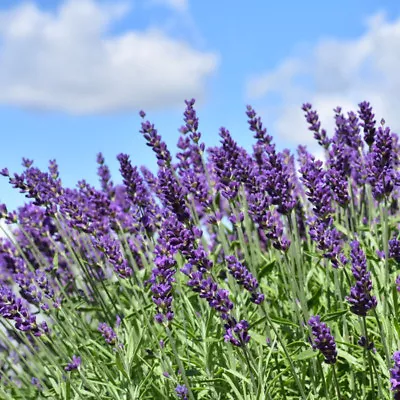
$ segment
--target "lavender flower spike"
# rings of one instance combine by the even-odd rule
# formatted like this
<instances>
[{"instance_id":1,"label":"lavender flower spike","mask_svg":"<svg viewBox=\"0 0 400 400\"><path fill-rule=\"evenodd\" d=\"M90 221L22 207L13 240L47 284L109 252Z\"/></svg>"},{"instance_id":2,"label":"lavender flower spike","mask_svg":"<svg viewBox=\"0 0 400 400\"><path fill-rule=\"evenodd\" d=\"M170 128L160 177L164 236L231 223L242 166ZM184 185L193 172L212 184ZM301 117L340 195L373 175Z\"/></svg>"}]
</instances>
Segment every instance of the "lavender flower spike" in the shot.
<instances>
[{"instance_id":1,"label":"lavender flower spike","mask_svg":"<svg viewBox=\"0 0 400 400\"><path fill-rule=\"evenodd\" d=\"M308 324L311 328L314 339L313 349L318 350L322 353L325 358L325 363L330 364L335 364L337 359L337 353L335 340L326 324L320 321L320 316L316 315L309 319Z\"/></svg>"},{"instance_id":2,"label":"lavender flower spike","mask_svg":"<svg viewBox=\"0 0 400 400\"><path fill-rule=\"evenodd\" d=\"M111 345L115 344L117 339L117 336L113 329L105 323L99 323L98 329L101 334L102 332L102 335L107 343Z\"/></svg>"},{"instance_id":3,"label":"lavender flower spike","mask_svg":"<svg viewBox=\"0 0 400 400\"><path fill-rule=\"evenodd\" d=\"M372 108L368 102L365 101L359 104L359 112L360 119L364 122L360 124L363 126L364 134L364 141L370 146L374 143L376 129L375 128L376 120L374 119L375 115L373 113Z\"/></svg>"},{"instance_id":4,"label":"lavender flower spike","mask_svg":"<svg viewBox=\"0 0 400 400\"><path fill-rule=\"evenodd\" d=\"M400 351L398 351L393 354L394 366L390 371L390 375L391 391L395 392L394 398L396 399L400 398Z\"/></svg>"},{"instance_id":5,"label":"lavender flower spike","mask_svg":"<svg viewBox=\"0 0 400 400\"><path fill-rule=\"evenodd\" d=\"M64 369L66 370L64 371L70 371L78 369L81 363L81 357L74 355L72 357L72 361L69 363L67 365Z\"/></svg>"},{"instance_id":6,"label":"lavender flower spike","mask_svg":"<svg viewBox=\"0 0 400 400\"><path fill-rule=\"evenodd\" d=\"M256 304L261 304L264 300L264 295L257 291L259 284L256 278L249 272L247 268L243 265L233 256L226 257L227 265L229 271L231 275L235 278L239 285L242 285L245 289L251 293L251 301Z\"/></svg>"},{"instance_id":7,"label":"lavender flower spike","mask_svg":"<svg viewBox=\"0 0 400 400\"><path fill-rule=\"evenodd\" d=\"M372 289L371 273L367 271L367 262L366 257L357 240L350 243L351 249L352 271L353 275L356 280L356 284L351 288L350 295L345 299L350 303L351 307L350 308L353 313L360 316L366 316L368 311L376 307L377 301L375 296L371 296L370 292Z\"/></svg>"},{"instance_id":8,"label":"lavender flower spike","mask_svg":"<svg viewBox=\"0 0 400 400\"><path fill-rule=\"evenodd\" d=\"M180 385L178 384L175 390L177 394L180 399L187 400L188 398L188 390L186 386L184 385Z\"/></svg>"}]
</instances>

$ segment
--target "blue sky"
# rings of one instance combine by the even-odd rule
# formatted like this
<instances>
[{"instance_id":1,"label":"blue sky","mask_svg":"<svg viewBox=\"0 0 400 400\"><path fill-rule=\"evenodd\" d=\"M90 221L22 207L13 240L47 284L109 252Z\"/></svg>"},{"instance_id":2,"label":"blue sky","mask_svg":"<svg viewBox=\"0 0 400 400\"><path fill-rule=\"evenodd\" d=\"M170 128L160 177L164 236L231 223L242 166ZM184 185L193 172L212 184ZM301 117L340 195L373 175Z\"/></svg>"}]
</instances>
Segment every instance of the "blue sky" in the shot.
<instances>
[{"instance_id":1,"label":"blue sky","mask_svg":"<svg viewBox=\"0 0 400 400\"><path fill-rule=\"evenodd\" d=\"M129 153L134 164L155 167L155 159L140 134L139 110L143 108L171 148L175 146L184 108L184 99L195 97L204 140L209 145L217 144L219 126L226 126L238 142L250 150L252 141L246 125L245 106L250 103L259 111L279 147L293 148L302 142L314 148L300 109L303 102L313 102L329 130L332 126L332 109L339 104L349 110L365 99L371 101L378 117L385 117L389 126L400 131L399 94L400 86L400 2L394 1L353 0L292 2L260 0L247 1L141 0L107 2L92 0L35 1L29 2L3 0L0 4L0 167L8 167L11 172L21 172L21 157L33 158L36 165L46 169L48 159L57 158L64 184L72 187L80 178L96 184L96 153L102 151L118 182L118 165L114 156L121 152ZM10 208L23 204L24 198L9 186L4 177L0 182L0 202L5 202Z\"/></svg>"}]
</instances>

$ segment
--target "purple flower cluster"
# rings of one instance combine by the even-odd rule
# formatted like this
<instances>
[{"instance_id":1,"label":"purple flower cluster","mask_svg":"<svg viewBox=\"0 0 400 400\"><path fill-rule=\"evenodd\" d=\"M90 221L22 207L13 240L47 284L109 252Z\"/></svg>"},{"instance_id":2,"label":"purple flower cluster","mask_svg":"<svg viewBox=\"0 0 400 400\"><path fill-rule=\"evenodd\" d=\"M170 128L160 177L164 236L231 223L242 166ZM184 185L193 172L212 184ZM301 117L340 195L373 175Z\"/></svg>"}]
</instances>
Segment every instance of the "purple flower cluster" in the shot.
<instances>
[{"instance_id":1,"label":"purple flower cluster","mask_svg":"<svg viewBox=\"0 0 400 400\"><path fill-rule=\"evenodd\" d=\"M108 344L113 345L115 344L117 340L117 336L113 329L105 323L103 322L104 323L99 323L98 329L100 333L101 333L105 340Z\"/></svg>"},{"instance_id":2,"label":"purple flower cluster","mask_svg":"<svg viewBox=\"0 0 400 400\"><path fill-rule=\"evenodd\" d=\"M357 284L350 289L350 295L345 298L350 304L350 308L353 313L360 316L366 316L369 311L377 306L377 302L376 297L371 295L372 285L371 275L369 271L367 271L367 262L365 254L361 248L358 241L354 241L350 243L351 249L352 272Z\"/></svg>"},{"instance_id":3,"label":"purple flower cluster","mask_svg":"<svg viewBox=\"0 0 400 400\"><path fill-rule=\"evenodd\" d=\"M132 166L128 154L120 154L116 157L120 163L120 170L126 190L126 195L133 207L130 211L133 219L136 220L139 227L144 227L148 234L153 228L154 222L158 209L146 186L145 185L143 180L136 167Z\"/></svg>"},{"instance_id":4,"label":"purple flower cluster","mask_svg":"<svg viewBox=\"0 0 400 400\"><path fill-rule=\"evenodd\" d=\"M72 361L69 363L67 365L64 369L68 372L75 370L76 370L80 367L81 363L81 357L79 356L73 355L72 357Z\"/></svg>"},{"instance_id":5,"label":"purple flower cluster","mask_svg":"<svg viewBox=\"0 0 400 400\"><path fill-rule=\"evenodd\" d=\"M216 148L210 149L211 159L213 167L213 171L217 179L216 188L217 190L221 190L222 195L229 200L234 200L237 196L241 183L245 183L248 175L249 159L244 149L238 146L227 129L222 127L220 131L221 142L222 146Z\"/></svg>"},{"instance_id":6,"label":"purple flower cluster","mask_svg":"<svg viewBox=\"0 0 400 400\"><path fill-rule=\"evenodd\" d=\"M36 316L29 311L28 307L21 298L17 298L10 288L1 285L0 290L0 315L4 318L11 320L15 322L15 328L24 332L31 333L35 336L41 336L50 332L46 322L44 321L39 324L36 320Z\"/></svg>"},{"instance_id":7,"label":"purple flower cluster","mask_svg":"<svg viewBox=\"0 0 400 400\"><path fill-rule=\"evenodd\" d=\"M379 202L391 194L398 179L398 177L394 167L398 157L394 150L394 138L389 128L380 126L376 133L374 142L371 147L371 151L368 155L367 161L368 177L368 181L372 188L373 197Z\"/></svg>"},{"instance_id":8,"label":"purple flower cluster","mask_svg":"<svg viewBox=\"0 0 400 400\"><path fill-rule=\"evenodd\" d=\"M275 147L272 143L272 138L266 134L266 130L262 126L261 120L250 106L247 106L247 111L246 113L249 118L248 122L251 131L255 132L254 138L257 138L257 143L254 147L254 156L256 160L256 166L252 166L250 160L248 169L247 184L251 192L255 192L255 188L259 188L261 192L267 192L269 196L269 205L275 205L278 212L285 215L289 214L294 207L296 203L294 195L294 187L292 166L290 160L285 151L281 153L276 152Z\"/></svg>"},{"instance_id":9,"label":"purple flower cluster","mask_svg":"<svg viewBox=\"0 0 400 400\"><path fill-rule=\"evenodd\" d=\"M254 304L265 306L261 279L269 279L270 266L288 262L290 245L296 249L295 272L307 276L306 292L315 283L313 274L303 268L302 262L318 253L337 268L347 263L344 246L353 236L364 240L365 225L371 220L382 228L383 222L370 212L377 203L384 202L391 218L398 213L400 193L398 174L400 167L400 141L383 122L378 129L370 103L360 103L358 112L344 113L340 107L334 109L335 131L330 138L322 127L319 116L308 102L302 106L309 129L323 149L326 163L317 159L300 145L297 166L290 150L279 151L252 106L245 107L249 128L256 140L251 153L240 147L226 127L219 130L220 145L207 149L202 142L194 100L185 100L184 123L179 131L178 152L174 159L152 122L142 120L140 131L158 159L157 171L134 166L126 153L117 155L122 184L114 184L102 153L97 154L99 189L83 180L74 188L63 188L55 160L49 161L48 172L39 171L30 159L23 158L23 173L11 175L5 168L0 173L31 202L10 213L5 205L0 205L0 218L8 222L14 239L0 238L0 316L12 322L16 330L25 332L30 340L49 333L48 325L57 323L69 304L90 303L88 323L99 339L101 334L107 344L114 346L118 343L117 330L108 322L108 312L94 303L104 293L110 299L125 298L131 287L144 278L148 286L140 290L154 302L155 321L169 327L178 311L174 306L175 282L182 280L186 283L185 293L192 290L190 301L195 309L200 298L205 300L211 309L210 317L218 319L224 330L223 339L234 346L243 348L250 340L250 326L257 326L242 306L237 306L231 292L232 277ZM372 274L367 269L367 259L359 240L350 242L350 254L354 284L345 300L354 314L364 317L377 306L377 299L372 294ZM322 353L327 364L336 364L337 353L335 340L328 326L316 315L307 320L312 333L312 347ZM397 351L394 356L395 366L391 371L392 391L400 395L400 356ZM389 257L400 263L400 240L393 238L389 243ZM82 359L74 354L64 370L71 371L79 368ZM178 398L187 399L190 391L184 384L175 388ZM294 298L308 299L312 297L294 284ZM374 343L362 335L358 343L371 351ZM31 383L46 386L41 376ZM116 310L123 312L122 304L114 304ZM393 233L394 225L390 220L388 232ZM278 317L285 317L287 303ZM258 269L269 258L267 268ZM395 284L400 292L400 275ZM323 294L316 292L312 300ZM21 355L27 349L22 344ZM167 346L162 339L159 346Z\"/></svg>"},{"instance_id":10,"label":"purple flower cluster","mask_svg":"<svg viewBox=\"0 0 400 400\"><path fill-rule=\"evenodd\" d=\"M100 236L93 236L93 242L94 246L104 254L120 278L128 278L133 274L132 268L128 265L128 261L124 258L121 252L120 243L117 239L112 237L109 235L102 235Z\"/></svg>"},{"instance_id":11,"label":"purple flower cluster","mask_svg":"<svg viewBox=\"0 0 400 400\"><path fill-rule=\"evenodd\" d=\"M175 391L179 398L183 400L187 400L188 398L188 388L184 385L177 385L177 388L176 386Z\"/></svg>"},{"instance_id":12,"label":"purple flower cluster","mask_svg":"<svg viewBox=\"0 0 400 400\"><path fill-rule=\"evenodd\" d=\"M342 235L337 230L334 226L332 214L334 213L334 209L332 205L332 194L329 183L329 178L327 173L323 168L323 163L310 155L304 147L299 147L300 164L301 164L300 172L303 176L300 178L307 190L305 193L313 207L313 215L308 218L309 232L312 240L316 242L318 247L323 253L324 257L330 259L333 267L337 268L342 263L346 263L347 261L342 251L343 245Z\"/></svg>"},{"instance_id":13,"label":"purple flower cluster","mask_svg":"<svg viewBox=\"0 0 400 400\"><path fill-rule=\"evenodd\" d=\"M241 347L245 345L250 341L250 337L248 333L249 325L246 320L242 320L238 323L234 318L230 318L224 326L226 332L224 336L224 341L229 342L238 347Z\"/></svg>"},{"instance_id":14,"label":"purple flower cluster","mask_svg":"<svg viewBox=\"0 0 400 400\"><path fill-rule=\"evenodd\" d=\"M166 144L162 141L161 137L157 132L157 131L152 123L148 121L146 121L141 124L142 129L140 131L146 140L148 146L152 148L155 153L158 160L158 165L167 167L168 168L171 164L172 158ZM144 118L146 114L142 110L139 115Z\"/></svg>"},{"instance_id":15,"label":"purple flower cluster","mask_svg":"<svg viewBox=\"0 0 400 400\"><path fill-rule=\"evenodd\" d=\"M310 103L306 103L302 105L302 110L306 113L305 115L306 119L309 124L309 130L314 132L314 138L318 141L319 145L320 145L326 149L328 149L330 145L331 141L327 136L327 133L325 129L321 129L321 125L318 114L315 110L312 109L312 105Z\"/></svg>"},{"instance_id":16,"label":"purple flower cluster","mask_svg":"<svg viewBox=\"0 0 400 400\"><path fill-rule=\"evenodd\" d=\"M359 104L359 112L360 119L364 122L360 124L363 128L364 134L364 140L370 147L374 143L376 130L375 127L376 122L374 119L375 115L373 113L372 108L368 102L364 101Z\"/></svg>"},{"instance_id":17,"label":"purple flower cluster","mask_svg":"<svg viewBox=\"0 0 400 400\"><path fill-rule=\"evenodd\" d=\"M256 304L261 304L264 300L264 295L257 291L259 284L256 278L250 273L246 267L242 264L233 256L226 257L227 265L229 271L231 275L235 278L239 285L242 285L245 289L251 293L251 301Z\"/></svg>"},{"instance_id":18,"label":"purple flower cluster","mask_svg":"<svg viewBox=\"0 0 400 400\"><path fill-rule=\"evenodd\" d=\"M308 324L311 328L313 337L313 348L320 351L323 355L325 359L325 363L330 364L335 364L337 359L337 353L335 340L326 324L320 321L320 316L316 315L309 319Z\"/></svg>"},{"instance_id":19,"label":"purple flower cluster","mask_svg":"<svg viewBox=\"0 0 400 400\"><path fill-rule=\"evenodd\" d=\"M108 167L105 163L105 160L102 153L98 153L97 158L97 162L99 166L98 169L98 175L100 179L100 182L102 190L106 193L108 193L111 197L113 194L114 186L112 181L111 179L111 175L110 171Z\"/></svg>"},{"instance_id":20,"label":"purple flower cluster","mask_svg":"<svg viewBox=\"0 0 400 400\"><path fill-rule=\"evenodd\" d=\"M398 351L393 354L394 367L390 370L390 377L391 389L395 394L395 398L398 398L396 397L400 392L400 351Z\"/></svg>"},{"instance_id":21,"label":"purple flower cluster","mask_svg":"<svg viewBox=\"0 0 400 400\"><path fill-rule=\"evenodd\" d=\"M389 240L389 257L390 257L396 260L396 262L400 262L400 240L396 238L392 238L394 239Z\"/></svg>"}]
</instances>

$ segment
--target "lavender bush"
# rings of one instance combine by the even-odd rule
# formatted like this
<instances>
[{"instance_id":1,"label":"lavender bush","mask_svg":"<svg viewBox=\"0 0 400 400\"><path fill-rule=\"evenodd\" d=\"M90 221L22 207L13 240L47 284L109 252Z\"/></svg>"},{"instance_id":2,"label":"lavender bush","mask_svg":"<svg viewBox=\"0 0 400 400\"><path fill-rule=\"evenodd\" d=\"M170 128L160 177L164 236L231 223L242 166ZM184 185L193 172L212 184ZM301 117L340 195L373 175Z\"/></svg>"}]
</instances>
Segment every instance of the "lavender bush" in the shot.
<instances>
[{"instance_id":1,"label":"lavender bush","mask_svg":"<svg viewBox=\"0 0 400 400\"><path fill-rule=\"evenodd\" d=\"M400 328L399 317L400 207L400 151L398 138L383 121L377 125L371 104L363 102L355 112L343 113L341 107L334 109L335 131L329 137L311 104L303 104L306 123L327 157L324 162L317 159L302 145L294 155L288 150L279 151L252 106L245 109L254 143L252 153L239 146L225 127L220 129L221 145L208 149L202 141L194 99L185 102L184 125L180 128L175 158L143 110L140 132L157 157L157 172L133 165L128 154L118 154L122 184L115 184L102 154L97 154L99 188L81 180L74 189L63 186L55 159L50 161L48 171L38 170L31 159L23 159L24 172L14 175L5 168L0 172L13 187L25 195L29 202L13 211L0 204L0 217L9 225L0 241L0 399L29 399L379 399L400 398Z\"/></svg>"}]
</instances>

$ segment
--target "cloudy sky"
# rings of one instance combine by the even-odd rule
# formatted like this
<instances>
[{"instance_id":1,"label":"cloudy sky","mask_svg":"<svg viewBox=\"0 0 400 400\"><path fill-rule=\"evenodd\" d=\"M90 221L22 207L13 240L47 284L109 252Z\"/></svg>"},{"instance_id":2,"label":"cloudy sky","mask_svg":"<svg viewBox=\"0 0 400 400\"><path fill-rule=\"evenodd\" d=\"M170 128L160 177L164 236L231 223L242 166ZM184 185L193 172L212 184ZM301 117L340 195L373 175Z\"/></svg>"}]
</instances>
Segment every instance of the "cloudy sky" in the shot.
<instances>
[{"instance_id":1,"label":"cloudy sky","mask_svg":"<svg viewBox=\"0 0 400 400\"><path fill-rule=\"evenodd\" d=\"M243 1L221 0L128 0L124 1L74 0L33 1L1 0L0 6L0 168L7 167L13 172L21 172L21 157L33 158L37 167L46 168L48 159L57 158L64 184L71 187L81 178L96 183L96 153L102 151L113 172L117 175L118 165L114 156L121 152L129 153L136 164L155 167L154 157L139 133L140 125L139 110L143 109L170 146L176 145L186 98L196 98L201 130L207 145L217 144L219 126L226 126L241 145L251 149L251 135L246 126L245 106L250 103L261 115L280 148L294 148L300 143L315 148L301 112L301 103L310 102L317 108L326 127L332 128L332 109L341 104L345 111L356 108L359 101L368 100L374 107L378 118L384 117L389 126L400 133L400 2L396 0L361 0L325 2L310 0L305 2L260 0ZM0 182L0 201L12 207L23 203L23 197L9 188L4 177Z\"/></svg>"}]
</instances>

